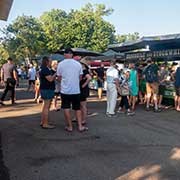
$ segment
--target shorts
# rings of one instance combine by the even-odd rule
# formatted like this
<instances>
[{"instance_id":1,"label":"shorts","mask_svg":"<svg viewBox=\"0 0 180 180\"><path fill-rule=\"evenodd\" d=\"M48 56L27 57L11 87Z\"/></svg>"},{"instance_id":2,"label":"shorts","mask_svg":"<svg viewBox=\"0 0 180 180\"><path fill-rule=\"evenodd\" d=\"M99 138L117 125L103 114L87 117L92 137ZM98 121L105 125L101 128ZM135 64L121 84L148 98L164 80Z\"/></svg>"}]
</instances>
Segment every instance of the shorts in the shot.
<instances>
[{"instance_id":1,"label":"shorts","mask_svg":"<svg viewBox=\"0 0 180 180\"><path fill-rule=\"evenodd\" d=\"M85 89L81 89L80 98L80 102L86 101L87 99L88 96L89 98L89 88Z\"/></svg>"},{"instance_id":2,"label":"shorts","mask_svg":"<svg viewBox=\"0 0 180 180\"><path fill-rule=\"evenodd\" d=\"M44 100L52 100L54 97L54 90L40 90L41 98Z\"/></svg>"},{"instance_id":3,"label":"shorts","mask_svg":"<svg viewBox=\"0 0 180 180\"><path fill-rule=\"evenodd\" d=\"M165 85L159 85L159 95L162 95L163 96L165 91L165 87L166 89Z\"/></svg>"},{"instance_id":4,"label":"shorts","mask_svg":"<svg viewBox=\"0 0 180 180\"><path fill-rule=\"evenodd\" d=\"M180 87L175 87L176 95L176 96L180 96Z\"/></svg>"},{"instance_id":5,"label":"shorts","mask_svg":"<svg viewBox=\"0 0 180 180\"><path fill-rule=\"evenodd\" d=\"M150 93L158 95L159 87L157 82L152 83L148 83L148 81L146 84L146 88L147 94L152 94Z\"/></svg>"},{"instance_id":6,"label":"shorts","mask_svg":"<svg viewBox=\"0 0 180 180\"><path fill-rule=\"evenodd\" d=\"M103 81L99 80L97 80L98 88L103 88Z\"/></svg>"},{"instance_id":7,"label":"shorts","mask_svg":"<svg viewBox=\"0 0 180 180\"><path fill-rule=\"evenodd\" d=\"M72 105L72 109L76 111L76 110L80 110L80 94L62 94L61 92L61 96L62 106L61 104L62 109L70 109Z\"/></svg>"},{"instance_id":8,"label":"shorts","mask_svg":"<svg viewBox=\"0 0 180 180\"><path fill-rule=\"evenodd\" d=\"M35 80L29 80L29 85L33 84L34 86L35 84Z\"/></svg>"}]
</instances>

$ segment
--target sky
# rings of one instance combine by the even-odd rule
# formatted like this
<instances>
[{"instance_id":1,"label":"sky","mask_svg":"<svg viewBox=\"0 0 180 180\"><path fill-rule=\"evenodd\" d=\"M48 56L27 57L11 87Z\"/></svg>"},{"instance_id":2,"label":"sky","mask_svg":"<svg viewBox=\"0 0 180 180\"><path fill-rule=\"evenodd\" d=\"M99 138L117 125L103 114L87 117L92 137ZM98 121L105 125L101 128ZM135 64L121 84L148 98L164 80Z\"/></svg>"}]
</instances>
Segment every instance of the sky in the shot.
<instances>
[{"instance_id":1,"label":"sky","mask_svg":"<svg viewBox=\"0 0 180 180\"><path fill-rule=\"evenodd\" d=\"M139 32L141 36L145 36L160 35L180 33L180 9L179 11L180 5L180 0L14 0L9 16L8 21L6 22L0 20L0 27L3 27L13 22L13 21L17 16L21 16L23 14L27 15L31 15L35 17L39 17L43 12L48 11L54 8L56 9L58 8L64 10L68 12L72 9L79 9L83 7L86 3L98 4L102 3L106 5L107 8L113 8L114 10L113 14L109 16L104 18L115 26L116 32L118 34L126 34L135 32Z\"/></svg>"}]
</instances>

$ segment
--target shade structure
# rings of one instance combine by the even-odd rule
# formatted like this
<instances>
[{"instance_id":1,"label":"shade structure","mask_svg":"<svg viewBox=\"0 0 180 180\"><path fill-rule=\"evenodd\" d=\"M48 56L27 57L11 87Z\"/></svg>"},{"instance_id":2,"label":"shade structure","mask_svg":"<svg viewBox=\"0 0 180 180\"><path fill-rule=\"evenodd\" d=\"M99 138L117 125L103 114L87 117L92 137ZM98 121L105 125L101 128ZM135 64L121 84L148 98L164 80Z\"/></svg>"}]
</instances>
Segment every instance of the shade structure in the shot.
<instances>
[{"instance_id":1,"label":"shade structure","mask_svg":"<svg viewBox=\"0 0 180 180\"><path fill-rule=\"evenodd\" d=\"M88 50L83 48L72 48L73 52L74 55L77 56L102 56L103 54L93 51ZM64 54L64 49L60 50L59 50L55 53Z\"/></svg>"},{"instance_id":2,"label":"shade structure","mask_svg":"<svg viewBox=\"0 0 180 180\"><path fill-rule=\"evenodd\" d=\"M176 49L180 47L180 34L169 34L171 35L154 36L142 37L141 39L133 41L126 42L118 44L112 44L108 46L108 49L118 52L124 52L133 51L139 49L143 49L147 47L147 46L153 51L157 50L172 49Z\"/></svg>"},{"instance_id":3,"label":"shade structure","mask_svg":"<svg viewBox=\"0 0 180 180\"><path fill-rule=\"evenodd\" d=\"M124 53L120 53L112 50L111 49L103 53L103 56L93 57L91 57L91 60L98 60L105 61L118 60L122 60L124 57Z\"/></svg>"},{"instance_id":4,"label":"shade structure","mask_svg":"<svg viewBox=\"0 0 180 180\"><path fill-rule=\"evenodd\" d=\"M52 60L62 61L64 58L64 56L59 54L51 54L50 57Z\"/></svg>"},{"instance_id":5,"label":"shade structure","mask_svg":"<svg viewBox=\"0 0 180 180\"><path fill-rule=\"evenodd\" d=\"M13 1L14 0L0 0L0 20L5 20L5 22L8 18L9 14Z\"/></svg>"}]
</instances>

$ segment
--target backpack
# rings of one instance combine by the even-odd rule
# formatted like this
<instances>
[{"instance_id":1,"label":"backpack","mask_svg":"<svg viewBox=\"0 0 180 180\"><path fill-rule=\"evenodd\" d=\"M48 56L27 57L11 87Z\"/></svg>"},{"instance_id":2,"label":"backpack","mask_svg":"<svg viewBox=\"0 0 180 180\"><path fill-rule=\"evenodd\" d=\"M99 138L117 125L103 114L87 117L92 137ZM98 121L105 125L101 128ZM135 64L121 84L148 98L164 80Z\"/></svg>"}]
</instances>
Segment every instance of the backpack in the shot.
<instances>
[{"instance_id":1,"label":"backpack","mask_svg":"<svg viewBox=\"0 0 180 180\"><path fill-rule=\"evenodd\" d=\"M152 65L150 65L146 68L145 73L146 81L150 83L157 82L158 78L157 77L157 73L155 71L155 67Z\"/></svg>"}]
</instances>

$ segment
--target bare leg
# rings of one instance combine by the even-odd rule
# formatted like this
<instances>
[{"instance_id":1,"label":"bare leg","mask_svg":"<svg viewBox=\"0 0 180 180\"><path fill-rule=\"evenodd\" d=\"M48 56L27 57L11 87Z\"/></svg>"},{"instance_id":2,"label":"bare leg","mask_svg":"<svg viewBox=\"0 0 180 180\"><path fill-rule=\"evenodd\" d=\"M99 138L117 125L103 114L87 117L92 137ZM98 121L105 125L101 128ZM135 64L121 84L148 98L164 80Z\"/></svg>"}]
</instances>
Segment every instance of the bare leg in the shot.
<instances>
[{"instance_id":1,"label":"bare leg","mask_svg":"<svg viewBox=\"0 0 180 180\"><path fill-rule=\"evenodd\" d=\"M139 91L139 96L140 100L139 104L144 104L143 99L143 95L141 91Z\"/></svg>"},{"instance_id":2,"label":"bare leg","mask_svg":"<svg viewBox=\"0 0 180 180\"><path fill-rule=\"evenodd\" d=\"M78 127L80 131L83 127L82 124L82 119L81 110L77 110L75 111L77 122L78 120Z\"/></svg>"},{"instance_id":3,"label":"bare leg","mask_svg":"<svg viewBox=\"0 0 180 180\"><path fill-rule=\"evenodd\" d=\"M147 99L146 97L147 102L146 103L146 107L149 108L150 104L151 94L149 94L151 93L147 94Z\"/></svg>"},{"instance_id":4,"label":"bare leg","mask_svg":"<svg viewBox=\"0 0 180 180\"><path fill-rule=\"evenodd\" d=\"M57 103L58 97L59 96L55 95L53 105L54 103L54 107L53 107L56 111L58 108L57 107Z\"/></svg>"},{"instance_id":5,"label":"bare leg","mask_svg":"<svg viewBox=\"0 0 180 180\"><path fill-rule=\"evenodd\" d=\"M162 95L159 96L159 100L158 107L162 108L160 107L162 107L162 103L163 97Z\"/></svg>"},{"instance_id":6,"label":"bare leg","mask_svg":"<svg viewBox=\"0 0 180 180\"><path fill-rule=\"evenodd\" d=\"M72 130L73 129L71 115L71 110L69 109L64 109L64 113L65 119L67 123L69 131L70 130Z\"/></svg>"},{"instance_id":7,"label":"bare leg","mask_svg":"<svg viewBox=\"0 0 180 180\"><path fill-rule=\"evenodd\" d=\"M157 95L155 93L153 97L155 108L156 109L158 109L158 104Z\"/></svg>"},{"instance_id":8,"label":"bare leg","mask_svg":"<svg viewBox=\"0 0 180 180\"><path fill-rule=\"evenodd\" d=\"M85 124L86 123L87 113L87 103L88 102L85 101L81 102L81 108L82 120L82 124Z\"/></svg>"},{"instance_id":9,"label":"bare leg","mask_svg":"<svg viewBox=\"0 0 180 180\"><path fill-rule=\"evenodd\" d=\"M177 101L177 109L175 110L180 111L180 96L178 96Z\"/></svg>"},{"instance_id":10,"label":"bare leg","mask_svg":"<svg viewBox=\"0 0 180 180\"><path fill-rule=\"evenodd\" d=\"M44 100L43 103L42 108L41 123L44 127L45 126L48 125L48 121L49 117L47 116L49 116L49 112L51 101L52 100Z\"/></svg>"},{"instance_id":11,"label":"bare leg","mask_svg":"<svg viewBox=\"0 0 180 180\"><path fill-rule=\"evenodd\" d=\"M98 88L98 98L101 99L102 99L102 88Z\"/></svg>"},{"instance_id":12,"label":"bare leg","mask_svg":"<svg viewBox=\"0 0 180 180\"><path fill-rule=\"evenodd\" d=\"M132 109L134 112L135 108L136 100L136 96L132 96Z\"/></svg>"},{"instance_id":13,"label":"bare leg","mask_svg":"<svg viewBox=\"0 0 180 180\"><path fill-rule=\"evenodd\" d=\"M174 100L175 108L176 110L178 106L178 96L175 96Z\"/></svg>"}]
</instances>

